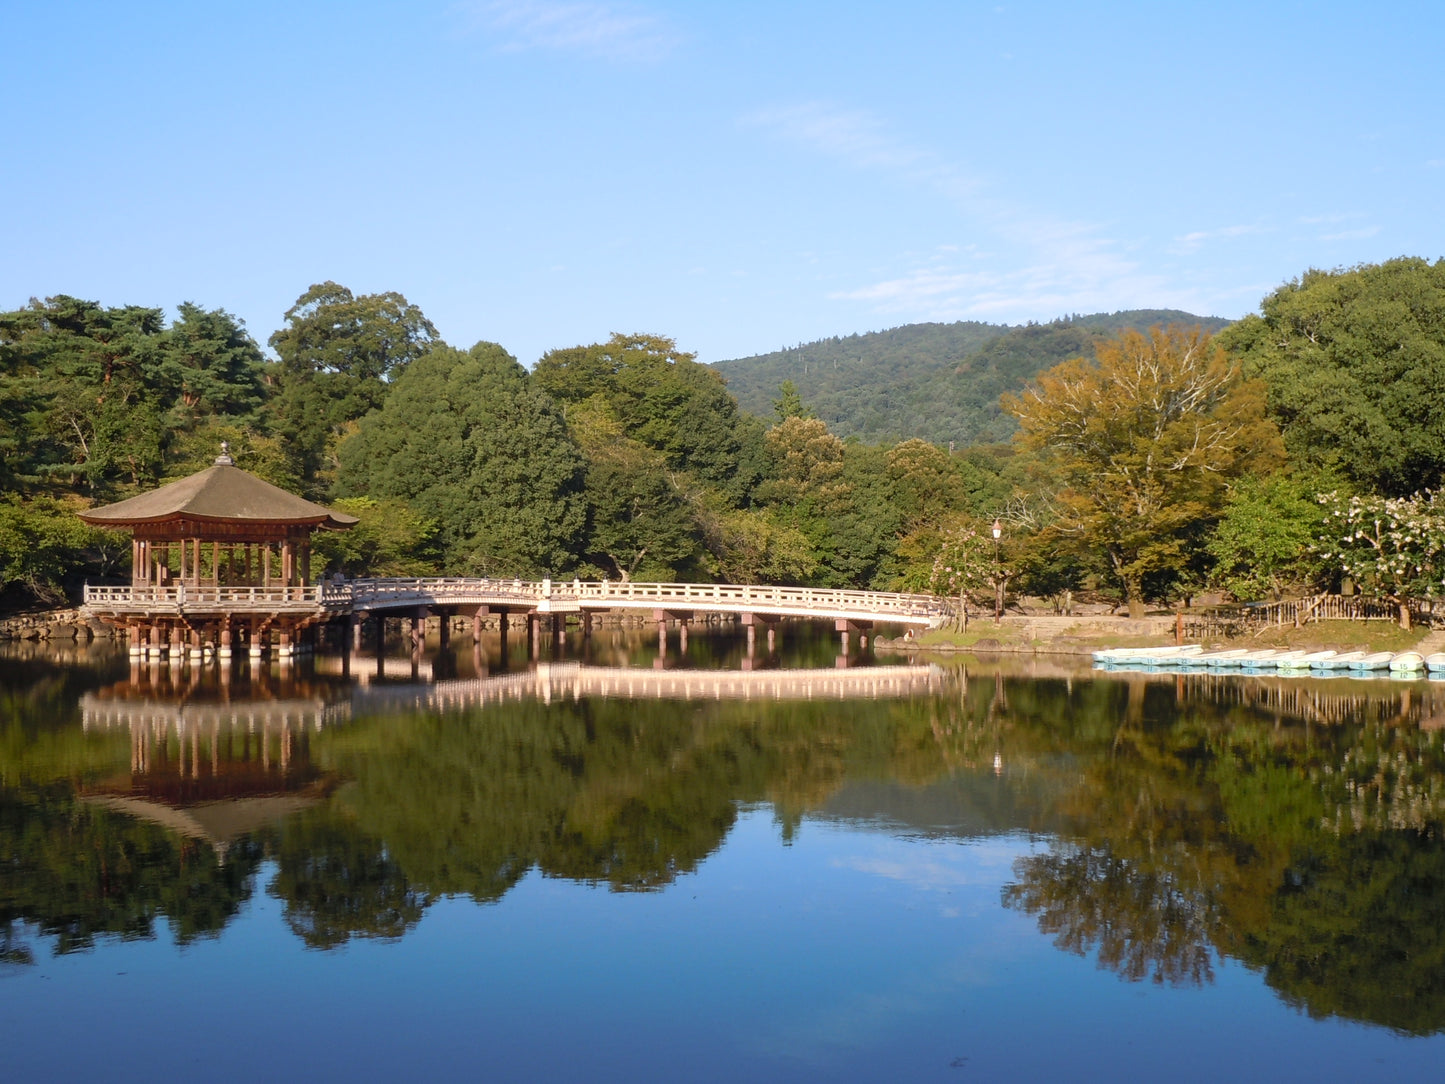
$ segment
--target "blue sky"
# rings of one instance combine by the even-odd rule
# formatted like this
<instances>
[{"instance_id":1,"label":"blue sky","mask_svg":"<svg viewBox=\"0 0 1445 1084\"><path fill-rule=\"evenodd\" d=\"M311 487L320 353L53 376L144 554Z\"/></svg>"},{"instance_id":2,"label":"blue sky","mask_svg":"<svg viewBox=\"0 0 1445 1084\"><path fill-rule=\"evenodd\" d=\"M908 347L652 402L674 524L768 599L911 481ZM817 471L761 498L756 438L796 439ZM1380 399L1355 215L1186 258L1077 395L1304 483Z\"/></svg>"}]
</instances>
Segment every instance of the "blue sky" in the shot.
<instances>
[{"instance_id":1,"label":"blue sky","mask_svg":"<svg viewBox=\"0 0 1445 1084\"><path fill-rule=\"evenodd\" d=\"M0 307L55 293L172 308L184 299L234 312L263 343L309 284L331 278L359 292L398 290L423 309L450 343L496 340L529 365L546 349L600 340L615 330L664 333L708 361L921 320L1041 321L1064 313L1167 306L1235 318L1306 268L1345 266L1403 255L1445 257L1445 140L1438 52L1445 35L1445 4L968 2L816 3L518 0L195 3L0 3L8 49L0 74L0 193L10 214L0 247Z\"/></svg>"}]
</instances>

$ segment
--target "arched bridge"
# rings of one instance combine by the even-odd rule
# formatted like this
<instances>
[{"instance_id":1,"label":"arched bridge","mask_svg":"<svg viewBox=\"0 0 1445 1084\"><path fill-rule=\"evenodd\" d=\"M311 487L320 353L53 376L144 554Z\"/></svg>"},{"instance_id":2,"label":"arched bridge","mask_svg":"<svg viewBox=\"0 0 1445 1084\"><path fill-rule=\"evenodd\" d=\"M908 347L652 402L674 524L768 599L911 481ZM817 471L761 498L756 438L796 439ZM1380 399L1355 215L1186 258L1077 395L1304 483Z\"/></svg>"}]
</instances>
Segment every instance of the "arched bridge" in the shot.
<instances>
[{"instance_id":1,"label":"arched bridge","mask_svg":"<svg viewBox=\"0 0 1445 1084\"><path fill-rule=\"evenodd\" d=\"M361 579L322 587L329 604L360 614L412 611L419 607L462 610L485 606L484 612L571 614L626 610L665 614L674 617L705 613L779 618L797 617L866 623L881 622L926 626L948 616L947 603L933 596L883 592L754 585L543 580L538 582L473 578L419 578L411 579Z\"/></svg>"},{"instance_id":2,"label":"arched bridge","mask_svg":"<svg viewBox=\"0 0 1445 1084\"><path fill-rule=\"evenodd\" d=\"M291 654L298 634L314 625L341 620L350 621L354 643L359 646L361 620L394 616L411 619L413 640L419 647L427 614L471 616L477 633L484 615L497 615L505 632L508 617L524 615L534 644L538 623L547 618L558 632L568 615L577 615L588 629L592 614L613 611L647 612L658 623L660 643L664 643L667 622L678 621L686 638L686 622L701 614L736 615L747 629L750 647L756 626L768 626L785 617L832 621L846 648L850 633L864 633L880 622L918 627L939 625L952 614L948 601L931 595L760 585L571 581L430 577L338 580L303 586L242 586L180 583L85 587L85 608L89 614L129 629L131 653L202 655L209 644L227 658L233 649L233 626L245 626L248 651L259 655L274 631L282 657Z\"/></svg>"}]
</instances>

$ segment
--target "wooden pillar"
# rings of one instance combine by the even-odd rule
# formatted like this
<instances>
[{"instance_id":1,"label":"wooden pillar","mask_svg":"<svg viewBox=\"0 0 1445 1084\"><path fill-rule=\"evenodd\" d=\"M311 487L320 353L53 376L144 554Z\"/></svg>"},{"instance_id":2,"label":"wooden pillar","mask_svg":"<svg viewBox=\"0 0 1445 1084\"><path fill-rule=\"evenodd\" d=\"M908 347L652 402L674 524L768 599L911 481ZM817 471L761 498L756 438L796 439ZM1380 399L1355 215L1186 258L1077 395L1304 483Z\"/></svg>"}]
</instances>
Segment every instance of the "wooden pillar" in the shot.
<instances>
[{"instance_id":1,"label":"wooden pillar","mask_svg":"<svg viewBox=\"0 0 1445 1084\"><path fill-rule=\"evenodd\" d=\"M310 544L309 539L303 539L300 543L300 581L303 585L310 583L311 576L310 571Z\"/></svg>"},{"instance_id":2,"label":"wooden pillar","mask_svg":"<svg viewBox=\"0 0 1445 1084\"><path fill-rule=\"evenodd\" d=\"M449 646L450 620L450 614L444 611L440 616L439 633L439 646L442 650L446 650Z\"/></svg>"},{"instance_id":3,"label":"wooden pillar","mask_svg":"<svg viewBox=\"0 0 1445 1084\"><path fill-rule=\"evenodd\" d=\"M498 618L500 641L500 648L501 656L504 668L506 663L508 647L508 613L504 610L499 613Z\"/></svg>"},{"instance_id":4,"label":"wooden pillar","mask_svg":"<svg viewBox=\"0 0 1445 1084\"><path fill-rule=\"evenodd\" d=\"M412 649L414 653L423 651L425 636L425 624L428 610L424 607L418 607L412 617L412 627L411 631Z\"/></svg>"}]
</instances>

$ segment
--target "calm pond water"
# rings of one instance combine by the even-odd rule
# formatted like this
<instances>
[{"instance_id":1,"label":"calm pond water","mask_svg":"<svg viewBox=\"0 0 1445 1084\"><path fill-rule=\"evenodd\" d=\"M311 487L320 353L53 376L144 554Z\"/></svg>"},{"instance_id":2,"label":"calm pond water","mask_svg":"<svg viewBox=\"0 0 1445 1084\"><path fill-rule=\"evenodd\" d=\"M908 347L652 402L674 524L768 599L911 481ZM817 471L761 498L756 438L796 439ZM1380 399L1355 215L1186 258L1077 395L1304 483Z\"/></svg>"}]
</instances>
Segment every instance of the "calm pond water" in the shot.
<instances>
[{"instance_id":1,"label":"calm pond water","mask_svg":"<svg viewBox=\"0 0 1445 1084\"><path fill-rule=\"evenodd\" d=\"M289 670L134 668L108 650L0 653L0 1071L6 1081L206 1079L723 1080L1436 1079L1445 1060L1445 686L1413 682L1104 675L1045 660L919 665L884 655L839 668L834 638L793 628L748 668L740 639L694 632L685 660L647 636L602 635L534 664L517 643L504 666L496 640L410 657L315 658Z\"/></svg>"}]
</instances>

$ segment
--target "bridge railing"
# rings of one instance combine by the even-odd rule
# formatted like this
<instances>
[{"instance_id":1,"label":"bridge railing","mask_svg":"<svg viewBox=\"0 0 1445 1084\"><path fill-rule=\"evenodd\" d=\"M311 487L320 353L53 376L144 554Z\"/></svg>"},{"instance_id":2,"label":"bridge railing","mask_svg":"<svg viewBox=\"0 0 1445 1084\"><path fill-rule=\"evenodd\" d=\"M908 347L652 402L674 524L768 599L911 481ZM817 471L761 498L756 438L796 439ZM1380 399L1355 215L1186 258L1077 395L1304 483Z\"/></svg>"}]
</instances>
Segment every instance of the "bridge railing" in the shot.
<instances>
[{"instance_id":1,"label":"bridge railing","mask_svg":"<svg viewBox=\"0 0 1445 1084\"><path fill-rule=\"evenodd\" d=\"M550 581L535 582L516 580L458 577L416 577L411 578L359 579L336 585L336 589L346 591L349 599L360 605L395 601L441 599L481 596L533 601L547 597L547 586Z\"/></svg>"},{"instance_id":2,"label":"bridge railing","mask_svg":"<svg viewBox=\"0 0 1445 1084\"><path fill-rule=\"evenodd\" d=\"M692 605L737 607L758 606L827 611L889 612L909 614L932 613L939 609L939 600L931 596L885 592L759 585L635 582L572 582L554 586L553 597L572 597L580 601L653 604L660 608L685 608Z\"/></svg>"}]
</instances>

